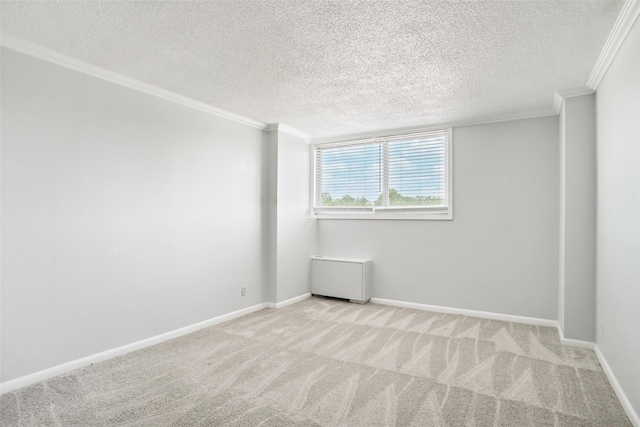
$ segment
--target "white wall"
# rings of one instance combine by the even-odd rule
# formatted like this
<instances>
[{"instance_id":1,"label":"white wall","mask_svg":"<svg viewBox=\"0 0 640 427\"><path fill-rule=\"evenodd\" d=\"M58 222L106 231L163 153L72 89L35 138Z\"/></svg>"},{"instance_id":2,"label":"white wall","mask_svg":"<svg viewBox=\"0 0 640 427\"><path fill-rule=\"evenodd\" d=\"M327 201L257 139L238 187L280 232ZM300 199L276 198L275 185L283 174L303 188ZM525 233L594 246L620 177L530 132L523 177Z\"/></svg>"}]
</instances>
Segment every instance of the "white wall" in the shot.
<instances>
[{"instance_id":1,"label":"white wall","mask_svg":"<svg viewBox=\"0 0 640 427\"><path fill-rule=\"evenodd\" d=\"M270 138L272 192L275 188L276 195L271 194L272 204L271 212L277 217L270 225L276 229L270 234L275 237L275 265L275 273L271 277L271 289L270 296L272 302L281 302L310 292L310 256L315 254L316 236L316 221L309 217L310 195L310 146L304 139L282 131L272 131Z\"/></svg>"},{"instance_id":2,"label":"white wall","mask_svg":"<svg viewBox=\"0 0 640 427\"><path fill-rule=\"evenodd\" d=\"M2 49L2 223L1 382L165 332L265 301L265 203L263 203L266 158L264 132L10 51ZM240 286L247 286L247 297L241 297Z\"/></svg>"},{"instance_id":3,"label":"white wall","mask_svg":"<svg viewBox=\"0 0 640 427\"><path fill-rule=\"evenodd\" d=\"M596 203L596 157L595 98L593 94L566 98L563 103L560 116L560 148L561 152L560 171L561 196L560 201L560 269L559 292L559 320L565 338L595 342L595 305Z\"/></svg>"},{"instance_id":4,"label":"white wall","mask_svg":"<svg viewBox=\"0 0 640 427\"><path fill-rule=\"evenodd\" d=\"M267 181L268 188L267 227L265 230L267 237L266 243L267 247L266 258L268 263L266 269L267 277L266 279L268 291L266 296L269 302L277 302L277 288L278 278L277 263L278 259L277 240L278 206L278 140L279 132L276 130L267 133L268 142L267 169L268 179L264 181Z\"/></svg>"},{"instance_id":5,"label":"white wall","mask_svg":"<svg viewBox=\"0 0 640 427\"><path fill-rule=\"evenodd\" d=\"M451 307L557 320L559 212L559 139L558 116L547 117L456 128L453 133L454 177L453 181L454 221L336 220L318 220L319 253L323 255L373 259L373 293L375 297Z\"/></svg>"},{"instance_id":6,"label":"white wall","mask_svg":"<svg viewBox=\"0 0 640 427\"><path fill-rule=\"evenodd\" d=\"M597 321L597 343L636 412L640 414L640 25L637 21L635 26L620 49L596 92L597 108L598 163L597 242L597 294L596 299ZM599 332L603 324L604 336Z\"/></svg>"}]
</instances>

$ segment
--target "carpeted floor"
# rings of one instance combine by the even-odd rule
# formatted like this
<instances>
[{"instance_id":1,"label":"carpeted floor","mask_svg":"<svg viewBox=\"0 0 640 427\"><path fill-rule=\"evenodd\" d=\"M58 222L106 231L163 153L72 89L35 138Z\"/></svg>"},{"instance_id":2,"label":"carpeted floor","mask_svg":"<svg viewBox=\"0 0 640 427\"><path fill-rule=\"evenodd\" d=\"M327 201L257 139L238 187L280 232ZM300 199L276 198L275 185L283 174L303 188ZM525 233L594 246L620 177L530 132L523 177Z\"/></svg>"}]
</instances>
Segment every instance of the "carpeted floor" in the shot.
<instances>
[{"instance_id":1,"label":"carpeted floor","mask_svg":"<svg viewBox=\"0 0 640 427\"><path fill-rule=\"evenodd\" d=\"M268 309L124 356L81 369L1 396L0 424L4 426L117 426L392 426L631 426L592 351L560 345L555 329L370 304L360 305L328 299L312 298L282 309Z\"/></svg>"}]
</instances>

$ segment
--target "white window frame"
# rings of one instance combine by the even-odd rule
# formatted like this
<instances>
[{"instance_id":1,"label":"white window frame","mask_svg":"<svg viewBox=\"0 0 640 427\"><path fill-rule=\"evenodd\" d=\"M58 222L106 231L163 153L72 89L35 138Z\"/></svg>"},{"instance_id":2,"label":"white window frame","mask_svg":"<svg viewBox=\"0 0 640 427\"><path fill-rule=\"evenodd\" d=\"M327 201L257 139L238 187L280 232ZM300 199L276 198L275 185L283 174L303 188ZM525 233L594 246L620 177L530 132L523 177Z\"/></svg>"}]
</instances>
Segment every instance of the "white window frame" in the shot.
<instances>
[{"instance_id":1,"label":"white window frame","mask_svg":"<svg viewBox=\"0 0 640 427\"><path fill-rule=\"evenodd\" d=\"M311 156L311 175L310 216L320 220L331 219L380 220L453 220L453 136L452 128L447 128L447 141L445 155L446 170L445 175L445 199L447 203L447 207L386 207L382 208L362 207L328 208L316 207L317 197L317 185L316 180L317 176L316 147L348 145L358 143L377 142L395 139L407 139L436 131L442 131L446 129L433 129L417 132L391 134L364 139L317 143L312 143ZM385 181L384 198L388 198L388 186Z\"/></svg>"}]
</instances>

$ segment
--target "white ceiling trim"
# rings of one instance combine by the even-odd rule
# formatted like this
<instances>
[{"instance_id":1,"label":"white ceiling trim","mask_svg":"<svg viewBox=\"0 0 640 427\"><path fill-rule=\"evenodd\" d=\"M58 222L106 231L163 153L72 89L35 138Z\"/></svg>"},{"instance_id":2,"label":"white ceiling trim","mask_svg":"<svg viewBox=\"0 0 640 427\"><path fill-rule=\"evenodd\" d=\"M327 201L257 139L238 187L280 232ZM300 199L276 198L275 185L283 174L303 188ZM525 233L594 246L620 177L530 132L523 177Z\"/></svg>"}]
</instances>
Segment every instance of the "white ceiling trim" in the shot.
<instances>
[{"instance_id":1,"label":"white ceiling trim","mask_svg":"<svg viewBox=\"0 0 640 427\"><path fill-rule=\"evenodd\" d=\"M179 94L140 81L105 69L67 56L43 47L4 33L0 33L0 45L9 49L41 59L86 74L138 91L199 110L255 128L265 130L268 126L264 123L241 116Z\"/></svg>"},{"instance_id":2,"label":"white ceiling trim","mask_svg":"<svg viewBox=\"0 0 640 427\"><path fill-rule=\"evenodd\" d=\"M428 125L417 126L387 129L369 132L334 136L312 139L310 143L317 144L334 143L381 137L391 136L412 133L425 132L450 128L497 123L516 120L539 118L551 116L555 116L559 113L546 109L544 110L527 114L498 116L477 120L460 121Z\"/></svg>"},{"instance_id":3,"label":"white ceiling trim","mask_svg":"<svg viewBox=\"0 0 640 427\"><path fill-rule=\"evenodd\" d=\"M412 132L419 132L452 127L458 127L530 118L541 117L558 114L551 111L545 110L522 115L495 116L479 120L460 121L451 123L446 123L380 130L356 134L344 134L321 138L312 140L308 134L290 126L280 123L267 124L236 114L227 111L193 99L102 68L65 55L5 33L0 33L0 46L31 56L86 74L132 89L218 116L262 130L269 131L278 130L301 138L310 143L338 142L348 140Z\"/></svg>"},{"instance_id":4,"label":"white ceiling trim","mask_svg":"<svg viewBox=\"0 0 640 427\"><path fill-rule=\"evenodd\" d=\"M287 133L294 136L299 137L303 139L307 142L309 141L310 137L308 134L297 129L282 123L272 123L274 124L269 124L264 128L268 132L275 131L279 131Z\"/></svg>"},{"instance_id":5,"label":"white ceiling trim","mask_svg":"<svg viewBox=\"0 0 640 427\"><path fill-rule=\"evenodd\" d=\"M558 115L565 99L573 97L593 94L595 91L585 86L579 87L557 91L554 94L553 109Z\"/></svg>"},{"instance_id":6,"label":"white ceiling trim","mask_svg":"<svg viewBox=\"0 0 640 427\"><path fill-rule=\"evenodd\" d=\"M603 48L592 72L587 82L587 87L595 91L606 73L618 51L631 30L634 24L640 15L640 1L636 0L627 0L623 7Z\"/></svg>"},{"instance_id":7,"label":"white ceiling trim","mask_svg":"<svg viewBox=\"0 0 640 427\"><path fill-rule=\"evenodd\" d=\"M556 114L559 114L561 109L564 98L556 91L554 94L553 109Z\"/></svg>"}]
</instances>

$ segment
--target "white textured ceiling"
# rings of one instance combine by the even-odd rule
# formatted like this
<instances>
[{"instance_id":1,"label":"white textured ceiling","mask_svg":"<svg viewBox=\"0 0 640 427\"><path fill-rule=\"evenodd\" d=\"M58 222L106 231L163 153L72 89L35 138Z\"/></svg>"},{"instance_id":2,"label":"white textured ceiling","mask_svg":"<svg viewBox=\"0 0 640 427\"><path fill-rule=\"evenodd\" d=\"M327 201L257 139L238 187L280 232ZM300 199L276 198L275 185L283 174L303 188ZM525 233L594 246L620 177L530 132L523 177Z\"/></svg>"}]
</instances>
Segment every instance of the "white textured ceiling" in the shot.
<instances>
[{"instance_id":1,"label":"white textured ceiling","mask_svg":"<svg viewBox=\"0 0 640 427\"><path fill-rule=\"evenodd\" d=\"M270 1L152 2L2 2L1 31L83 61L265 123L283 123L318 137L373 131L392 128L552 112L553 92L585 85L623 3L619 1L352 1Z\"/></svg>"}]
</instances>

